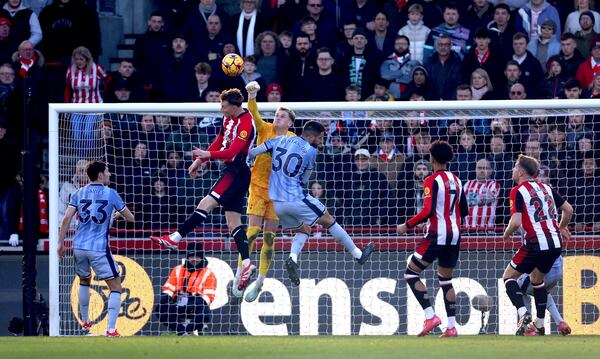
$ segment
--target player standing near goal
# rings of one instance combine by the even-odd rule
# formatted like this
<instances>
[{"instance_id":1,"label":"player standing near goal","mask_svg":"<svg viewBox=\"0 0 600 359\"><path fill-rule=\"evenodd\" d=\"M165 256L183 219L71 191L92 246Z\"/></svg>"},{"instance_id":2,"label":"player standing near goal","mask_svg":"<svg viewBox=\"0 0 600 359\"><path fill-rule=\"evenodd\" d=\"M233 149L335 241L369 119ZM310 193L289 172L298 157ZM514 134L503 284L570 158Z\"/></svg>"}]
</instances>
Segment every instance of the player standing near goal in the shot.
<instances>
[{"instance_id":1,"label":"player standing near goal","mask_svg":"<svg viewBox=\"0 0 600 359\"><path fill-rule=\"evenodd\" d=\"M521 227L524 233L524 242L512 259L503 275L506 291L513 305L517 308L519 319L516 335L524 335L527 330L532 331L543 327L548 295L544 281L545 277L561 254L562 248L562 240L570 239L570 233L567 227L574 211L570 204L557 192L549 186L535 180L539 172L539 162L531 156L520 155L513 169L512 179L517 184L510 192L510 207L511 217L508 225L504 233L504 240L509 241L512 234ZM522 290L517 281L522 273L529 273L536 307L537 318L533 324L531 315L524 305ZM557 208L562 210L561 223L557 223ZM536 328L527 328L532 324Z\"/></svg>"},{"instance_id":2,"label":"player standing near goal","mask_svg":"<svg viewBox=\"0 0 600 359\"><path fill-rule=\"evenodd\" d=\"M260 256L259 271L255 286L245 295L245 301L250 302L255 301L261 291L272 260L274 240L279 223L273 204L269 197L269 178L271 170L271 156L260 156L256 160L252 169L251 180L249 191L247 211L248 219L248 228L247 232L249 253L252 254L256 240L263 226L263 241ZM259 85L255 80L245 85L248 92L248 109L252 115L257 132L257 146L268 140L282 135L291 136L296 135L288 130L294 123L295 115L292 110L285 108L280 108L276 111L273 123L268 123L263 120L258 110L256 99L257 92L261 89ZM240 256L232 290L232 294L237 297L241 297L244 293L237 290L237 284L240 278L242 270L242 261Z\"/></svg>"},{"instance_id":3,"label":"player standing near goal","mask_svg":"<svg viewBox=\"0 0 600 359\"><path fill-rule=\"evenodd\" d=\"M468 207L460 179L455 175L447 170L447 166L454 158L453 148L445 141L434 141L429 148L431 162L434 173L426 178L423 185L423 194L424 200L423 209L405 223L398 227L398 232L403 235L410 229L427 220L427 231L424 238L411 257L408 262L404 277L415 297L423 309L425 314L424 326L418 336L426 335L441 324L441 320L435 313L430 300L427 295L427 289L420 279L420 275L433 261L438 260L438 279L442 290L448 322L447 329L443 332L442 337L457 337L457 331L455 327L456 297L452 282L453 270L456 266L459 254L461 233L460 229L462 220L468 213Z\"/></svg>"},{"instance_id":4,"label":"player standing near goal","mask_svg":"<svg viewBox=\"0 0 600 359\"><path fill-rule=\"evenodd\" d=\"M178 243L190 232L205 221L208 215L212 210L220 205L224 210L228 228L235 241L237 248L242 259L243 267L237 289L243 292L250 282L252 276L256 271L256 267L250 262L246 233L241 221L241 215L243 204L250 182L250 170L247 163L248 151L254 140L255 132L252 115L246 110L242 108L243 96L238 89L229 89L222 92L220 96L221 102L221 111L224 115L223 123L219 135L206 151L196 148L193 152L196 158L188 170L191 177L196 178L198 167L204 162L211 159L223 160L225 164L220 177L210 190L209 194L202 199L193 214L174 233L158 237L154 236L149 237L154 242L172 249L178 249Z\"/></svg>"},{"instance_id":5,"label":"player standing near goal","mask_svg":"<svg viewBox=\"0 0 600 359\"><path fill-rule=\"evenodd\" d=\"M108 301L108 325L106 333L107 337L120 337L116 327L116 322L120 310L121 296L121 283L117 264L111 253L108 241L108 235L112 220L113 210L118 210L115 219L123 218L129 222L134 222L134 216L126 206L120 196L115 190L108 187L111 175L106 164L100 161L92 161L88 165L86 170L91 183L81 188L71 195L68 206L61 224L59 233L58 254L61 259L65 253L64 241L73 215L78 214L79 224L75 232L72 243L77 274L80 278L78 296L82 330L87 333L92 325L89 316L91 274L90 267L94 270L96 276L99 281L105 281L110 290Z\"/></svg>"},{"instance_id":6,"label":"player standing near goal","mask_svg":"<svg viewBox=\"0 0 600 359\"><path fill-rule=\"evenodd\" d=\"M311 227L317 223L327 228L329 233L351 253L358 263L362 265L368 260L374 249L373 241L361 251L354 243L348 234L335 220L322 203L307 193L307 184L315 164L317 148L323 141L325 129L319 122L309 121L304 125L302 136L281 136L267 141L250 151L251 158L267 152L271 154L272 160L269 188L269 196L274 204L275 211L281 222L282 227L296 232L292 242L290 257L285 261L285 266L291 281L297 287L300 283L298 257L304 244L311 232Z\"/></svg>"}]
</instances>

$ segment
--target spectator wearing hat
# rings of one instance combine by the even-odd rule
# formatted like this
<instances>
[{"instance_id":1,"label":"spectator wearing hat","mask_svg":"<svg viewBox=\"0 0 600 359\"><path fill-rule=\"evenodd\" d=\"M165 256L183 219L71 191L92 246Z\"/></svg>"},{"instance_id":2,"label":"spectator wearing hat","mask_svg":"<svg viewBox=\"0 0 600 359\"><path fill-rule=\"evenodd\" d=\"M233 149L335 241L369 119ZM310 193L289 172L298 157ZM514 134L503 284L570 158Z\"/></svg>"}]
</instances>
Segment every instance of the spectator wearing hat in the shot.
<instances>
[{"instance_id":1,"label":"spectator wearing hat","mask_svg":"<svg viewBox=\"0 0 600 359\"><path fill-rule=\"evenodd\" d=\"M542 86L544 98L551 99L555 99L562 98L564 91L565 86L567 79L563 71L563 64L560 60L560 56L556 55L549 58L546 64L547 73L543 82Z\"/></svg>"},{"instance_id":2,"label":"spectator wearing hat","mask_svg":"<svg viewBox=\"0 0 600 359\"><path fill-rule=\"evenodd\" d=\"M426 41L431 29L424 24L423 19L423 5L416 3L409 6L408 11L408 20L405 26L398 31L399 36L403 35L407 37L409 41L411 58L414 60L424 64L426 59L424 59L423 50Z\"/></svg>"},{"instance_id":3,"label":"spectator wearing hat","mask_svg":"<svg viewBox=\"0 0 600 359\"><path fill-rule=\"evenodd\" d=\"M556 29L555 33L562 34L560 17L557 9L546 0L530 0L520 9L518 11L515 21L515 25L517 30L526 34L531 41L536 40L539 35L539 27L548 19L553 20L556 25Z\"/></svg>"},{"instance_id":4,"label":"spectator wearing hat","mask_svg":"<svg viewBox=\"0 0 600 359\"><path fill-rule=\"evenodd\" d=\"M592 84L595 73L600 71L600 38L597 38L592 42L591 47L591 55L587 59L587 60L580 65L577 71L576 78L579 82L582 89L586 89Z\"/></svg>"},{"instance_id":5,"label":"spectator wearing hat","mask_svg":"<svg viewBox=\"0 0 600 359\"><path fill-rule=\"evenodd\" d=\"M552 56L557 55L560 51L560 43L556 36L556 25L553 20L547 19L542 23L539 37L535 40L529 42L528 49L539 61L544 69L548 60Z\"/></svg>"},{"instance_id":6,"label":"spectator wearing hat","mask_svg":"<svg viewBox=\"0 0 600 359\"><path fill-rule=\"evenodd\" d=\"M580 20L581 30L577 31L575 34L576 47L581 53L584 58L586 58L589 56L592 43L598 34L594 29L594 17L591 11L586 11L581 13Z\"/></svg>"},{"instance_id":7,"label":"spectator wearing hat","mask_svg":"<svg viewBox=\"0 0 600 359\"><path fill-rule=\"evenodd\" d=\"M494 13L495 9L493 4L486 0L473 0L469 6L464 14L462 22L468 28L472 31L476 31L477 29L482 27L485 28L489 23L494 21Z\"/></svg>"},{"instance_id":8,"label":"spectator wearing hat","mask_svg":"<svg viewBox=\"0 0 600 359\"><path fill-rule=\"evenodd\" d=\"M420 65L420 62L413 59L409 49L411 45L408 37L404 35L397 35L394 44L394 49L380 67L380 77L390 82L389 87L389 91L392 96L397 99L401 98L404 91L407 85L411 80L412 74L415 67Z\"/></svg>"},{"instance_id":9,"label":"spectator wearing hat","mask_svg":"<svg viewBox=\"0 0 600 359\"><path fill-rule=\"evenodd\" d=\"M11 63L11 57L15 49L14 44L10 36L11 26L11 22L7 14L3 16L0 12L0 63Z\"/></svg>"},{"instance_id":10,"label":"spectator wearing hat","mask_svg":"<svg viewBox=\"0 0 600 359\"><path fill-rule=\"evenodd\" d=\"M455 94L456 87L461 83L461 71L462 61L458 55L451 48L451 39L447 36L443 35L436 39L435 44L436 50L428 60L426 67L430 77L431 83L436 93L438 93L440 98L444 100L451 100L455 99L456 93Z\"/></svg>"},{"instance_id":11,"label":"spectator wearing hat","mask_svg":"<svg viewBox=\"0 0 600 359\"><path fill-rule=\"evenodd\" d=\"M134 67L132 62L126 60L122 60L117 71L112 73L111 74L111 81L107 84L106 97L106 102L112 103L127 102L144 102L146 99L143 89L143 84L142 80Z\"/></svg>"},{"instance_id":12,"label":"spectator wearing hat","mask_svg":"<svg viewBox=\"0 0 600 359\"><path fill-rule=\"evenodd\" d=\"M567 79L575 77L579 65L585 61L585 59L577 48L575 36L571 33L563 33L560 38L560 42L561 50L559 53L559 58L563 65L563 71L564 75Z\"/></svg>"},{"instance_id":13,"label":"spectator wearing hat","mask_svg":"<svg viewBox=\"0 0 600 359\"><path fill-rule=\"evenodd\" d=\"M283 91L282 86L276 83L272 83L267 86L267 87L265 94L267 98L267 102L282 102L283 96L284 95Z\"/></svg>"},{"instance_id":14,"label":"spectator wearing hat","mask_svg":"<svg viewBox=\"0 0 600 359\"><path fill-rule=\"evenodd\" d=\"M163 14L155 12L150 15L147 23L148 27L145 33L140 35L136 40L134 45L133 60L133 64L139 73L151 101L156 101L159 97L159 91L162 87L163 78L162 73L164 71L169 54L170 44L172 38L165 30L164 26L165 24Z\"/></svg>"},{"instance_id":15,"label":"spectator wearing hat","mask_svg":"<svg viewBox=\"0 0 600 359\"><path fill-rule=\"evenodd\" d=\"M497 52L494 48L490 47L491 39L489 31L484 27L476 29L474 36L474 40L475 46L472 46L469 51L464 57L462 65L462 83L469 83L474 70L479 68L483 69L488 73L493 86L498 87L501 81L498 69L505 63L504 59L505 55Z\"/></svg>"},{"instance_id":16,"label":"spectator wearing hat","mask_svg":"<svg viewBox=\"0 0 600 359\"><path fill-rule=\"evenodd\" d=\"M594 30L596 33L600 33L600 14L592 9L594 8L594 0L578 0L574 2L575 11L569 13L566 19L564 32L573 34L582 29L580 23L580 15L584 12L588 11L593 14Z\"/></svg>"},{"instance_id":17,"label":"spectator wearing hat","mask_svg":"<svg viewBox=\"0 0 600 359\"><path fill-rule=\"evenodd\" d=\"M200 60L188 50L188 44L185 37L179 33L173 37L171 45L172 50L172 54L166 62L165 70L163 70L163 99L167 102L185 102L189 97L189 90L193 88L194 78L194 67Z\"/></svg>"},{"instance_id":18,"label":"spectator wearing hat","mask_svg":"<svg viewBox=\"0 0 600 359\"><path fill-rule=\"evenodd\" d=\"M422 66L418 66L413 69L412 79L407 86L404 94L402 98L406 100L410 98L412 94L417 92L423 96L425 100L439 100L439 95L428 77L428 72L426 68Z\"/></svg>"},{"instance_id":19,"label":"spectator wearing hat","mask_svg":"<svg viewBox=\"0 0 600 359\"><path fill-rule=\"evenodd\" d=\"M40 23L36 13L23 4L23 0L9 0L4 4L3 9L9 13L12 24L11 35L15 43L20 44L22 41L27 40L31 42L35 47L42 41L42 31Z\"/></svg>"},{"instance_id":20,"label":"spectator wearing hat","mask_svg":"<svg viewBox=\"0 0 600 359\"><path fill-rule=\"evenodd\" d=\"M340 67L341 72L347 84L358 86L361 90L373 88L373 82L377 74L380 64L374 53L372 53L368 47L368 33L362 28L357 28L353 34L353 52L341 60ZM362 91L364 99L366 91Z\"/></svg>"},{"instance_id":21,"label":"spectator wearing hat","mask_svg":"<svg viewBox=\"0 0 600 359\"><path fill-rule=\"evenodd\" d=\"M370 157L370 153L365 149L357 149L354 154L354 164L350 180L345 183L345 188L343 202L345 225L363 226L387 224L388 213L387 213L389 194L389 185L386 177L380 172L371 166Z\"/></svg>"},{"instance_id":22,"label":"spectator wearing hat","mask_svg":"<svg viewBox=\"0 0 600 359\"><path fill-rule=\"evenodd\" d=\"M201 242L191 242L187 244L185 260L179 265L175 266L170 273L168 279L162 287L162 295L155 311L159 318L159 322L167 327L178 335L189 334L193 333L197 335L208 330L207 324L211 322L211 315L210 306L215 298L217 287L217 278L213 271L208 267L209 264L204 254Z\"/></svg>"},{"instance_id":23,"label":"spectator wearing hat","mask_svg":"<svg viewBox=\"0 0 600 359\"><path fill-rule=\"evenodd\" d=\"M313 76L309 82L313 86L309 93L310 97L310 101L342 101L344 98L344 82L340 77L336 67L334 67L335 60L332 51L328 48L321 48L317 50L317 57L316 61L317 65L317 71L313 72Z\"/></svg>"},{"instance_id":24,"label":"spectator wearing hat","mask_svg":"<svg viewBox=\"0 0 600 359\"><path fill-rule=\"evenodd\" d=\"M424 58L428 59L434 51L434 46L436 39L442 35L446 35L451 39L452 49L459 55L461 59L467 54L471 46L469 42L471 34L470 30L459 23L460 16L457 8L455 4L450 3L445 6L443 15L444 19L444 22L438 26L433 28L427 38L424 48Z\"/></svg>"}]
</instances>

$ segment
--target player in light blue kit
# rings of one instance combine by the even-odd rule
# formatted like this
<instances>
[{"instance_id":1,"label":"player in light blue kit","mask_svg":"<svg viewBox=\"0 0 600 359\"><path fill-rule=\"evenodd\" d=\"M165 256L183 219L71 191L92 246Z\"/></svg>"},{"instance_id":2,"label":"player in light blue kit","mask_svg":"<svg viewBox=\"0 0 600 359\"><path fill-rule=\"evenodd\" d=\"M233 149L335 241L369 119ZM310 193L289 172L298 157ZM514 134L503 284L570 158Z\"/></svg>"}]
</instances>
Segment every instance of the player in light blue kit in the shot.
<instances>
[{"instance_id":1,"label":"player in light blue kit","mask_svg":"<svg viewBox=\"0 0 600 359\"><path fill-rule=\"evenodd\" d=\"M281 136L267 141L250 151L249 157L253 158L268 151L272 157L272 168L270 176L269 195L274 204L275 211L283 228L295 231L290 256L285 262L285 266L291 281L297 287L300 283L298 256L311 232L311 228L316 222L328 229L329 233L351 253L358 263L362 265L368 260L374 249L374 243L370 242L362 251L356 246L348 234L334 219L322 203L308 194L307 189L307 184L315 165L318 145L322 144L325 129L319 122L309 121L305 125L301 136Z\"/></svg>"},{"instance_id":2,"label":"player in light blue kit","mask_svg":"<svg viewBox=\"0 0 600 359\"><path fill-rule=\"evenodd\" d=\"M545 287L548 292L547 301L547 309L550 313L552 318L557 326L559 333L564 336L571 334L571 329L567 322L564 321L553 298L550 293L551 289L555 287L562 277L563 267L563 260L562 256L559 256L554 263L544 279ZM529 274L524 274L516 281L523 292L524 301L526 306L530 305L529 296L533 296L533 288L529 278ZM536 326L530 325L525 332L525 336L545 335L545 327L537 328Z\"/></svg>"},{"instance_id":3,"label":"player in light blue kit","mask_svg":"<svg viewBox=\"0 0 600 359\"><path fill-rule=\"evenodd\" d=\"M91 329L92 323L89 318L89 310L91 275L90 267L94 270L97 279L106 281L110 291L108 302L108 327L106 333L106 337L116 337L120 336L116 328L116 323L120 307L121 283L117 264L111 253L108 241L109 231L113 218L113 210L117 210L114 219L124 219L129 222L134 222L134 216L124 203L120 196L115 190L108 187L111 175L106 164L100 161L91 161L87 167L87 173L91 183L72 194L64 217L60 227L58 249L58 254L61 259L65 253L64 240L73 216L78 215L79 223L72 241L76 270L80 280L78 293L82 330L87 333Z\"/></svg>"}]
</instances>

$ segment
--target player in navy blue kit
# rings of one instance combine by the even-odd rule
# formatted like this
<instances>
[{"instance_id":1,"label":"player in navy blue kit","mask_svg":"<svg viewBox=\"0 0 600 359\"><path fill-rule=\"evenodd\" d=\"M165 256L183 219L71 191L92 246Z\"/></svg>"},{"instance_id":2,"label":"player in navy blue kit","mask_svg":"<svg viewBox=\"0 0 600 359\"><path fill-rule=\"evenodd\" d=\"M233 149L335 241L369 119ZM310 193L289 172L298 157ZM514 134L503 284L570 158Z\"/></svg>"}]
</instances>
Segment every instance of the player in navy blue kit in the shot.
<instances>
[{"instance_id":1,"label":"player in navy blue kit","mask_svg":"<svg viewBox=\"0 0 600 359\"><path fill-rule=\"evenodd\" d=\"M108 302L108 327L105 336L112 337L120 336L116 328L116 323L120 307L121 287L118 266L111 253L108 241L109 232L113 217L113 210L117 211L115 219L123 218L129 222L134 222L134 216L126 206L120 196L115 190L108 187L111 175L106 164L100 161L91 161L87 167L87 173L91 183L72 194L63 220L60 227L58 249L58 255L62 258L65 253L64 241L71 221L74 215L78 215L79 223L72 241L76 270L80 283L78 294L82 328L83 332L89 332L92 324L88 313L90 297L91 269L95 272L97 279L106 281L110 291Z\"/></svg>"},{"instance_id":2,"label":"player in navy blue kit","mask_svg":"<svg viewBox=\"0 0 600 359\"><path fill-rule=\"evenodd\" d=\"M211 159L223 160L225 164L220 177L210 190L208 194L201 200L193 214L173 234L149 237L152 241L162 246L173 249L178 249L178 243L190 232L205 221L209 213L218 206L222 206L224 210L228 227L242 259L242 270L237 288L242 293L250 283L252 277L256 271L256 267L250 260L246 232L241 221L241 214L250 183L250 171L247 161L249 149L254 141L256 131L255 130L252 115L246 110L241 107L244 97L238 89L231 89L221 92L221 112L225 115L219 135L206 151L197 148L193 151L196 159L188 169L189 174L193 179L197 174L197 169L202 163Z\"/></svg>"}]
</instances>

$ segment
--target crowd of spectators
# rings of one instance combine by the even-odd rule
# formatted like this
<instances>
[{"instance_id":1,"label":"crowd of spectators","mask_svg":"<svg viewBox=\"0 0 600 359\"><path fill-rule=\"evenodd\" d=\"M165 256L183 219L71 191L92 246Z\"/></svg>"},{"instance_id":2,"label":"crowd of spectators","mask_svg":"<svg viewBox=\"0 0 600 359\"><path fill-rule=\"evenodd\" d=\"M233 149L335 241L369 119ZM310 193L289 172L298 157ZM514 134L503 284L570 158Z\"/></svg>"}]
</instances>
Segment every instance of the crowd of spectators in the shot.
<instances>
[{"instance_id":1,"label":"crowd of spectators","mask_svg":"<svg viewBox=\"0 0 600 359\"><path fill-rule=\"evenodd\" d=\"M371 101L573 99L600 97L600 18L594 0L557 1L541 0L486 1L404 0L240 0L158 1L159 8L149 16L147 31L136 38L132 59L124 59L112 74L96 61L101 52L98 16L94 1L57 0L31 11L22 0L8 0L0 12L0 149L17 159L22 140L23 105L28 104L33 111L33 129L42 148L47 135L47 102L99 103L104 102L218 102L220 90L256 81L262 86L258 101ZM592 117L573 110L567 116L554 116L540 109L527 116L502 111L492 118L460 119L450 113L446 119L430 120L425 112L414 112L401 120L371 119L369 113L341 111L341 115L323 113L318 119L328 130L311 190L328 202L343 223L354 226L395 225L422 207L421 181L431 172L426 148L434 139L446 139L456 148L457 157L451 167L469 188L471 207L495 206L498 218L475 219L483 210L470 213L471 226L487 230L504 223L512 163L516 153L527 153L542 162L542 177L560 189L575 206L577 228L600 229L600 187L596 185L596 135L600 127ZM70 115L66 135L72 148L74 179L63 178L64 197L84 183L79 181L77 160L91 158L100 140L106 147L117 187L134 206L140 228L172 226L185 217L213 179L218 163L202 167L196 182L185 175L193 144L204 148L214 138L221 122L218 117L138 116L126 113L106 115ZM8 238L15 230L6 218L19 217L12 203L18 203L18 160L8 161L0 186L0 239ZM219 69L222 57L235 52L245 57L244 73L237 77L228 77Z\"/></svg>"}]
</instances>

